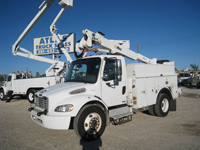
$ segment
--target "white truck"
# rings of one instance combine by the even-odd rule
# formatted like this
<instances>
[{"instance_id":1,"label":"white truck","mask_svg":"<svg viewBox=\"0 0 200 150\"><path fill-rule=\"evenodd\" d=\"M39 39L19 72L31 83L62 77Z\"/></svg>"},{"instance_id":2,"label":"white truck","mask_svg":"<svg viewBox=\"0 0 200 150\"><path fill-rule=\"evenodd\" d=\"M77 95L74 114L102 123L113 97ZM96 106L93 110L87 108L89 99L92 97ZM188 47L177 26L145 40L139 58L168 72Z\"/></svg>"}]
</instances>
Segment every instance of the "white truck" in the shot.
<instances>
[{"instance_id":1,"label":"white truck","mask_svg":"<svg viewBox=\"0 0 200 150\"><path fill-rule=\"evenodd\" d=\"M98 138L103 134L105 127L111 123L116 124L120 124L132 120L132 116L136 110L149 110L150 114L162 117L168 116L169 111L176 111L176 99L180 96L182 92L177 85L177 76L174 70L174 62L164 61L158 61L155 59L150 59L129 49L130 45L129 41L115 40L109 40L105 38L103 33L101 32L94 33L87 29L83 31L83 38L77 43L76 43L75 56L79 58L71 63L66 78L66 82L38 91L35 95L35 106L30 108L29 109L32 120L45 128L63 130L74 129L77 135L84 140L93 140ZM86 56L85 54L90 51L107 53L107 55ZM125 57L134 60L138 60L144 63L125 64ZM76 51L82 51L82 53L78 55ZM97 48L93 46L98 45Z\"/></svg>"},{"instance_id":2,"label":"white truck","mask_svg":"<svg viewBox=\"0 0 200 150\"><path fill-rule=\"evenodd\" d=\"M7 100L8 103L12 98L14 96L27 97L29 102L32 103L34 102L34 94L38 91L44 88L57 84L62 83L64 78L60 76L54 76L34 78L32 77L22 76L21 73L12 73L7 76L7 78L6 83L5 81L2 87L1 85L0 92L0 99L3 100ZM6 98L9 97L9 99ZM23 74L25 74L24 72Z\"/></svg>"},{"instance_id":3,"label":"white truck","mask_svg":"<svg viewBox=\"0 0 200 150\"><path fill-rule=\"evenodd\" d=\"M32 78L19 74L13 73L8 75L7 80L7 81L0 89L0 99L2 100L7 100L7 103L11 100L13 96L18 95L23 96L27 96L28 99L30 103L34 102L34 93L42 89L56 84L64 82L64 75L66 72L67 67L67 63L65 62L59 61L59 59L55 59L55 57L53 54L53 59L51 59L39 56L34 55L33 53L19 46L19 45L28 33L41 17L54 2L56 0L44 0L44 2L39 6L40 10L32 20L21 34L12 47L12 51L13 55L16 55L39 61L40 61L52 64L46 71L46 77L38 78ZM57 42L57 44L59 48L65 55L69 63L73 60L72 59L69 54L71 52L64 48L63 42L66 40L67 37L62 38L62 36L58 33L58 29L55 28L55 25L58 20L66 8L67 9L73 6L73 0L60 0L59 3L62 7L62 8L54 20L50 27L50 31ZM11 97L8 100L7 99L7 97Z\"/></svg>"}]
</instances>

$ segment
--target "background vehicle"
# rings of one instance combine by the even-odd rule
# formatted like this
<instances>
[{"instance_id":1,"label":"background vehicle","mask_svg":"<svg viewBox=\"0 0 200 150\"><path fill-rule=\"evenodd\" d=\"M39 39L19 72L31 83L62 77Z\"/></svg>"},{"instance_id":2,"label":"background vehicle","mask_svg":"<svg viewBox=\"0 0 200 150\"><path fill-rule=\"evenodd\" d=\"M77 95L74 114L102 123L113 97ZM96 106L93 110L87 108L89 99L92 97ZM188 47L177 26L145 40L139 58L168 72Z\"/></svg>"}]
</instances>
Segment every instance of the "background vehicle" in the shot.
<instances>
[{"instance_id":1,"label":"background vehicle","mask_svg":"<svg viewBox=\"0 0 200 150\"><path fill-rule=\"evenodd\" d=\"M181 85L188 84L191 86L192 81L192 77L190 73L180 73L178 76L178 84L183 84Z\"/></svg>"},{"instance_id":2,"label":"background vehicle","mask_svg":"<svg viewBox=\"0 0 200 150\"><path fill-rule=\"evenodd\" d=\"M7 100L7 97L13 98L11 97L16 96L27 97L30 103L33 103L34 101L34 94L38 91L42 89L59 83L63 82L64 78L59 76L43 77L37 78L33 78L32 75L25 72L19 71L21 72L9 74L7 77L7 81L5 82L4 83L2 87L1 85L0 92L0 99L3 100ZM9 100L8 101L9 103Z\"/></svg>"},{"instance_id":3,"label":"background vehicle","mask_svg":"<svg viewBox=\"0 0 200 150\"><path fill-rule=\"evenodd\" d=\"M200 87L200 76L194 75L194 77L192 79L192 85L196 87L198 90Z\"/></svg>"}]
</instances>

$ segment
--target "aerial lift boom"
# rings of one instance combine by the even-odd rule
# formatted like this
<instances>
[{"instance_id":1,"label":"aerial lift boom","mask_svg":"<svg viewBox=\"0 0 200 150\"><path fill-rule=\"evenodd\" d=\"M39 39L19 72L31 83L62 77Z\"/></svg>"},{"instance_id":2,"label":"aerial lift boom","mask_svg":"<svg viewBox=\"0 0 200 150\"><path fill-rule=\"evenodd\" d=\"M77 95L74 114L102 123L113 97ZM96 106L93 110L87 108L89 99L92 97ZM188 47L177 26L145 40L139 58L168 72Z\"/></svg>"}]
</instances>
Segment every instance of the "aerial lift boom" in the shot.
<instances>
[{"instance_id":1,"label":"aerial lift boom","mask_svg":"<svg viewBox=\"0 0 200 150\"><path fill-rule=\"evenodd\" d=\"M49 8L55 1L56 0L44 0L42 4L39 7L40 10L32 20L21 34L12 47L12 51L13 55L16 55L25 57L36 60L52 64L46 71L46 75L48 76L55 75L59 75L63 74L66 69L66 63L61 61L56 60L43 57L39 56L36 56L31 52L19 46L19 45L32 28L42 16ZM63 12L64 10L69 8L73 6L73 0L60 0L59 3L62 7L61 11ZM67 58L71 63L72 60L67 51L64 47L60 47L60 48ZM57 35L53 34L53 35L56 39L59 45L62 41L63 43L63 39L60 39L58 33ZM61 14L59 13L60 14L59 17L56 17L56 21L54 20L53 24L55 25ZM53 68L57 67L56 68L56 69Z\"/></svg>"},{"instance_id":2,"label":"aerial lift boom","mask_svg":"<svg viewBox=\"0 0 200 150\"><path fill-rule=\"evenodd\" d=\"M87 29L86 29L82 31L83 35L83 37L80 41L76 43L76 50L75 55L78 57L82 57L84 53L85 52L89 51L93 51L95 52L99 51L110 54L119 54L133 60L138 60L145 63L150 64L155 64L157 63L157 59L156 58L150 59L144 56L129 49L130 47L130 42L127 40L109 40L105 38L103 33L98 31L99 32L95 33ZM96 48L92 46L93 44L96 45L100 46L102 48ZM76 52L80 52L81 51L83 52L78 56L76 53Z\"/></svg>"}]
</instances>

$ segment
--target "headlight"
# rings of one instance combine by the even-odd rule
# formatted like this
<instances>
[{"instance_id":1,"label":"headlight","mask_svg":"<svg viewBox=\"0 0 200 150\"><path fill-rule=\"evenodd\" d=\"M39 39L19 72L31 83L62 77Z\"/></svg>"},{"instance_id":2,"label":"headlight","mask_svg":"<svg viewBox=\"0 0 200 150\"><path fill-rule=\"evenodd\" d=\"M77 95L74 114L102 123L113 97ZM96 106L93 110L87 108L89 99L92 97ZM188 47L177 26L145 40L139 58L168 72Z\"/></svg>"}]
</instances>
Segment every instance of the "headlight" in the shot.
<instances>
[{"instance_id":1,"label":"headlight","mask_svg":"<svg viewBox=\"0 0 200 150\"><path fill-rule=\"evenodd\" d=\"M55 110L53 111L58 112L69 112L73 110L74 106L71 104L65 104L67 105L63 105L57 106Z\"/></svg>"}]
</instances>

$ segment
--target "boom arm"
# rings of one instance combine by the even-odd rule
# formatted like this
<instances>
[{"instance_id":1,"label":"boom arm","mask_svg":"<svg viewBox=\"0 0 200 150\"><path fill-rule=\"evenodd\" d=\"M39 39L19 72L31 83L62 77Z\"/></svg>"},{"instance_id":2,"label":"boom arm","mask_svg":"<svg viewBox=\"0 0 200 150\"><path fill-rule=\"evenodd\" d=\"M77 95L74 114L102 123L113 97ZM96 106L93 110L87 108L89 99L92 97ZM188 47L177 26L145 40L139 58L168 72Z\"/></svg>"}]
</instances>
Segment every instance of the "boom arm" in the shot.
<instances>
[{"instance_id":1,"label":"boom arm","mask_svg":"<svg viewBox=\"0 0 200 150\"><path fill-rule=\"evenodd\" d=\"M44 0L44 2L38 7L41 8L40 10L36 15L25 29L21 34L14 44L13 43L12 49L12 53L15 55L17 55L18 50L20 49L19 45L21 42L32 28L42 16L54 2L56 0Z\"/></svg>"},{"instance_id":2,"label":"boom arm","mask_svg":"<svg viewBox=\"0 0 200 150\"><path fill-rule=\"evenodd\" d=\"M100 32L95 33L89 30L86 29L82 31L84 37L82 38L80 42L76 43L76 51L79 52L83 49L84 49L87 51L93 51L97 52L98 51L105 52L109 54L119 54L124 56L130 59L135 60L139 60L145 63L150 64L156 64L157 62L156 58L152 59L150 59L138 53L136 53L129 49L130 45L130 43L129 41L119 40L109 40L105 38L104 39L104 34ZM95 45L101 46L103 48L98 48L92 47L93 43Z\"/></svg>"},{"instance_id":3,"label":"boom arm","mask_svg":"<svg viewBox=\"0 0 200 150\"><path fill-rule=\"evenodd\" d=\"M70 8L70 5L72 8L72 4L69 4L68 7L62 8L54 20L50 27L50 31L55 39L59 42L58 43L62 45L62 43L64 40L65 39L60 39L60 34L58 33L58 29L55 28L56 25L55 25L58 20L64 11L65 9ZM71 64L72 60L72 59L66 49L67 48L61 47L62 52L64 53L67 59Z\"/></svg>"},{"instance_id":4,"label":"boom arm","mask_svg":"<svg viewBox=\"0 0 200 150\"><path fill-rule=\"evenodd\" d=\"M40 61L53 64L46 70L46 75L49 76L54 75L52 74L59 75L63 74L64 71L62 70L66 70L66 63L61 61L56 60L43 57L39 56L35 56L34 54L27 50L19 46L19 45L21 42L32 28L42 16L47 10L54 2L56 0L44 0L42 4L39 7L40 10L32 20L21 34L12 47L12 51L13 55L17 55ZM73 6L73 0L60 0L59 3L62 7L61 11L62 10L69 8ZM71 58L65 48L61 47L61 49L70 62L72 61ZM59 45L62 41L58 40ZM57 19L55 23L57 22L58 18L56 17ZM55 69L56 65L58 67ZM54 35L53 35L54 37L56 36Z\"/></svg>"}]
</instances>

